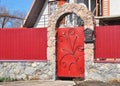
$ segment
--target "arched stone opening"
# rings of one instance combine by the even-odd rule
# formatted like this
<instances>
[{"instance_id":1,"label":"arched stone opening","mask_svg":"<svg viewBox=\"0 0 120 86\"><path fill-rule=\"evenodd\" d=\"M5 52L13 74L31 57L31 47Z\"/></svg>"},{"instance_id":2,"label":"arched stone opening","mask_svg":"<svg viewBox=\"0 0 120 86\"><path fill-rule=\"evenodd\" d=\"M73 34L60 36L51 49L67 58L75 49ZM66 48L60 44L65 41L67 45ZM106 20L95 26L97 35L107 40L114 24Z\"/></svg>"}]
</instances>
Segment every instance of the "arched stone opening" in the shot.
<instances>
[{"instance_id":1,"label":"arched stone opening","mask_svg":"<svg viewBox=\"0 0 120 86\"><path fill-rule=\"evenodd\" d=\"M59 19L57 20L56 25L55 27L58 28L62 26L62 27L78 27L78 26L81 26L81 24L80 23L83 23L83 21L80 16L77 16L75 13L72 12L72 13L66 13L59 17ZM74 24L71 25L69 25L69 23L73 23L74 22ZM66 23L66 21L69 21L69 23ZM78 24L78 21L79 21L79 24ZM82 24L82 26L85 24ZM62 23L61 21L63 21ZM75 22L76 22L76 25ZM67 17L67 18L66 18ZM74 18L73 17L74 17ZM70 21L71 20L71 21ZM68 24L68 25L67 24Z\"/></svg>"},{"instance_id":2,"label":"arched stone opening","mask_svg":"<svg viewBox=\"0 0 120 86\"><path fill-rule=\"evenodd\" d=\"M70 13L74 13L81 18L84 22L84 26L85 30L87 28L89 28L93 30L94 27L93 20L94 22L92 13L87 9L87 7L83 4L78 4L72 3L68 4L68 3L59 8L55 11L53 13L50 17L49 19L48 28L48 41L47 56L49 61L53 64L51 68L52 68L53 75L56 76L55 74L56 68L56 30L58 26L59 28L59 22L63 16L65 16Z\"/></svg>"}]
</instances>

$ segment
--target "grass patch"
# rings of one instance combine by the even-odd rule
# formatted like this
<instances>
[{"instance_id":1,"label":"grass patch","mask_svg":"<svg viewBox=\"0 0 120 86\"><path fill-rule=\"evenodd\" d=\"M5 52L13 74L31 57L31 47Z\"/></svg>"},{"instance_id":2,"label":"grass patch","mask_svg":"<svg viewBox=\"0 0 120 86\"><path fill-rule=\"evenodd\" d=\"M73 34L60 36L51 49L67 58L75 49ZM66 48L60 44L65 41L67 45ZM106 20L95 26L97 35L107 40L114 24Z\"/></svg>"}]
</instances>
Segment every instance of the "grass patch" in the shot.
<instances>
[{"instance_id":1,"label":"grass patch","mask_svg":"<svg viewBox=\"0 0 120 86\"><path fill-rule=\"evenodd\" d=\"M17 79L16 78L4 77L0 77L0 82L6 82L17 81Z\"/></svg>"}]
</instances>

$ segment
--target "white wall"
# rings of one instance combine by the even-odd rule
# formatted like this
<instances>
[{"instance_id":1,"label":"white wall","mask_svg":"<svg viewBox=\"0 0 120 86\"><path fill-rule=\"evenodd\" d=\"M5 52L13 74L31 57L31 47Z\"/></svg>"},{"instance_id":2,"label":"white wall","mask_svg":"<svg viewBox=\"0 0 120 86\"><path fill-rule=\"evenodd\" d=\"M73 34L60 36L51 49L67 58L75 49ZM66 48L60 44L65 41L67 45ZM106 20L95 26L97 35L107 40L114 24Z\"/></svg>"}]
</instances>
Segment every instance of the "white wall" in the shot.
<instances>
[{"instance_id":1,"label":"white wall","mask_svg":"<svg viewBox=\"0 0 120 86\"><path fill-rule=\"evenodd\" d=\"M42 27L46 27L48 26L48 21L47 23L48 19L48 15L45 14L48 14L48 0L46 0L46 1L42 9L41 13L40 13L38 18L34 26L35 28ZM44 21L44 14L45 16L45 22ZM45 24L45 26L44 26L44 22Z\"/></svg>"},{"instance_id":2,"label":"white wall","mask_svg":"<svg viewBox=\"0 0 120 86\"><path fill-rule=\"evenodd\" d=\"M110 0L110 16L120 15L120 0Z\"/></svg>"}]
</instances>

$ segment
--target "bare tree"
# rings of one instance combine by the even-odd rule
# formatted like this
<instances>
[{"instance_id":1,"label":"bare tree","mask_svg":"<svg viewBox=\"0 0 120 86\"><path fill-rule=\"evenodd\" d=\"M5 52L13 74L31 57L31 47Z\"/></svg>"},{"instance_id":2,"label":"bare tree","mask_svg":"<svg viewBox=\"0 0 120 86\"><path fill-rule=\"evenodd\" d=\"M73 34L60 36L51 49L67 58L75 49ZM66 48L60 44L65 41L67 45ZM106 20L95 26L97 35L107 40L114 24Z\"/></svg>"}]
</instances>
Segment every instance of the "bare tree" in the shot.
<instances>
[{"instance_id":1,"label":"bare tree","mask_svg":"<svg viewBox=\"0 0 120 86\"><path fill-rule=\"evenodd\" d=\"M9 12L7 8L2 6L0 6L0 28L6 28L11 27L9 28L14 27L21 27L23 21L25 16L25 13L18 11L14 11L13 13Z\"/></svg>"},{"instance_id":2,"label":"bare tree","mask_svg":"<svg viewBox=\"0 0 120 86\"><path fill-rule=\"evenodd\" d=\"M14 11L12 15L13 16L14 16L18 17L13 19L13 18L10 19L11 25L11 27L21 27L21 26L23 23L23 21L25 17L25 13L18 11ZM22 19L19 19L20 18Z\"/></svg>"},{"instance_id":3,"label":"bare tree","mask_svg":"<svg viewBox=\"0 0 120 86\"><path fill-rule=\"evenodd\" d=\"M8 17L0 16L0 27L3 28L4 28L9 19ZM0 14L9 15L9 14L8 10L4 7L0 7Z\"/></svg>"}]
</instances>

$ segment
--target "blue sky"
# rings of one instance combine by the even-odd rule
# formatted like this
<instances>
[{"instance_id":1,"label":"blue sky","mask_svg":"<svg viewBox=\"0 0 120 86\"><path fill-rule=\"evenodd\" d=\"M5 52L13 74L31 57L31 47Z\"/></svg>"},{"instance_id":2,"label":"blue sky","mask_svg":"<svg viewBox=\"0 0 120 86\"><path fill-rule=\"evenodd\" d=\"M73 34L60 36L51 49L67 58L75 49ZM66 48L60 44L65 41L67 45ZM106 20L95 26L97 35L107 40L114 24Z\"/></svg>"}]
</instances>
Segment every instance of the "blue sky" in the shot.
<instances>
[{"instance_id":1,"label":"blue sky","mask_svg":"<svg viewBox=\"0 0 120 86\"><path fill-rule=\"evenodd\" d=\"M0 0L0 5L3 6L4 6L12 12L18 10L22 12L25 12L25 15L27 13L31 5L33 0Z\"/></svg>"}]
</instances>

